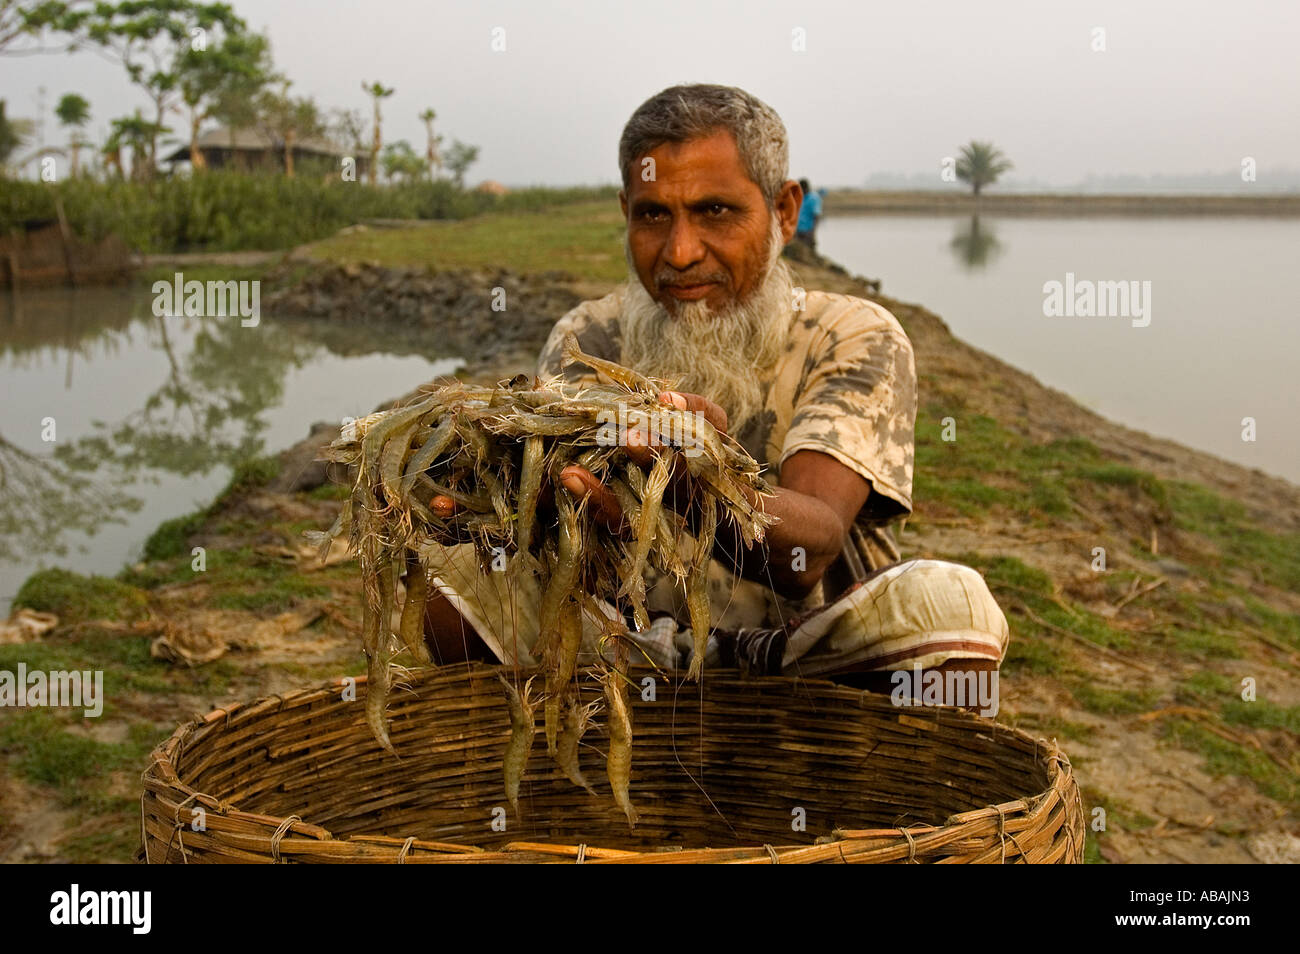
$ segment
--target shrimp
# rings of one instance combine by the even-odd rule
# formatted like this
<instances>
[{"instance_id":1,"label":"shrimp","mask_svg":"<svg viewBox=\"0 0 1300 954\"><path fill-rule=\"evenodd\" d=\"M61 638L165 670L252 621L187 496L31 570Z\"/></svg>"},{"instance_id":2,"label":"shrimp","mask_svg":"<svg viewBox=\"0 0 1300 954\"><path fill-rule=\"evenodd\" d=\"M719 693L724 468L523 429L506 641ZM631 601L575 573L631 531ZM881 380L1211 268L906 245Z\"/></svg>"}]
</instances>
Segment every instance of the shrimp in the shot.
<instances>
[{"instance_id":1,"label":"shrimp","mask_svg":"<svg viewBox=\"0 0 1300 954\"><path fill-rule=\"evenodd\" d=\"M376 483L379 456L382 449L393 434L400 429L416 421L433 407L435 401L431 399L408 407L392 410L377 417L365 430L361 438L361 476L372 484Z\"/></svg>"},{"instance_id":2,"label":"shrimp","mask_svg":"<svg viewBox=\"0 0 1300 954\"><path fill-rule=\"evenodd\" d=\"M582 614L580 605L570 597L563 602L559 614L559 632L560 642L557 663L547 675L547 696L544 711L548 754L555 756L558 729L560 704L567 694L576 669L576 664L582 638Z\"/></svg>"},{"instance_id":3,"label":"shrimp","mask_svg":"<svg viewBox=\"0 0 1300 954\"><path fill-rule=\"evenodd\" d=\"M708 575L717 527L717 510L715 498L706 492L701 502L701 515L696 537L696 544L686 583L686 599L693 637L693 652L688 671L688 679L698 680L702 674L704 659L710 627L710 608L707 589Z\"/></svg>"},{"instance_id":4,"label":"shrimp","mask_svg":"<svg viewBox=\"0 0 1300 954\"><path fill-rule=\"evenodd\" d=\"M410 459L399 486L399 493L402 498L406 498L413 488L417 477L424 473L438 456L446 450L455 434L455 416L448 416L438 426Z\"/></svg>"},{"instance_id":5,"label":"shrimp","mask_svg":"<svg viewBox=\"0 0 1300 954\"><path fill-rule=\"evenodd\" d=\"M607 758L607 775L617 806L622 809L628 820L630 828L634 828L639 816L631 803L629 793L631 769L632 724L630 710L627 700L626 677L615 669L605 670L603 679L608 711L609 752Z\"/></svg>"},{"instance_id":6,"label":"shrimp","mask_svg":"<svg viewBox=\"0 0 1300 954\"><path fill-rule=\"evenodd\" d=\"M588 727L595 712L599 707L599 703L594 702L582 707L575 701L571 701L565 715L564 725L559 737L555 760L566 777L574 784L585 789L594 796L595 791L581 770L578 748L582 737Z\"/></svg>"},{"instance_id":7,"label":"shrimp","mask_svg":"<svg viewBox=\"0 0 1300 954\"><path fill-rule=\"evenodd\" d=\"M327 557L334 541L338 537L346 530L350 530L353 514L353 500L348 498L343 504L335 521L327 531L306 530L302 533L309 545L317 547L318 559L323 562Z\"/></svg>"},{"instance_id":8,"label":"shrimp","mask_svg":"<svg viewBox=\"0 0 1300 954\"><path fill-rule=\"evenodd\" d=\"M386 503L390 507L400 506L400 488L402 481L402 467L410 448L411 439L418 426L418 422L413 421L394 431L385 444L380 454L379 461L380 484L383 490Z\"/></svg>"},{"instance_id":9,"label":"shrimp","mask_svg":"<svg viewBox=\"0 0 1300 954\"><path fill-rule=\"evenodd\" d=\"M649 553L659 527L659 513L671 473L672 454L664 452L657 457L645 482L641 506L635 532L636 542L628 577L624 581L619 594L626 596L633 588L635 579L640 578L644 571Z\"/></svg>"},{"instance_id":10,"label":"shrimp","mask_svg":"<svg viewBox=\"0 0 1300 954\"><path fill-rule=\"evenodd\" d=\"M393 595L393 573L391 561L383 558L378 572L379 604L376 608L367 599L363 613L363 634L367 643L368 666L367 674L366 713L367 722L380 745L391 754L396 755L389 735L385 711L390 684L391 640L390 632Z\"/></svg>"},{"instance_id":11,"label":"shrimp","mask_svg":"<svg viewBox=\"0 0 1300 954\"><path fill-rule=\"evenodd\" d=\"M403 604L399 627L400 634L406 647L421 664L428 664L431 660L427 644L424 639L424 621L428 592L428 579L424 566L414 554L408 556L406 563L407 569L406 595Z\"/></svg>"},{"instance_id":12,"label":"shrimp","mask_svg":"<svg viewBox=\"0 0 1300 954\"><path fill-rule=\"evenodd\" d=\"M567 367L576 361L607 377L631 391L657 395L661 389L655 381L635 371L612 362L585 354L581 349L575 335L567 333L562 346L562 367Z\"/></svg>"},{"instance_id":13,"label":"shrimp","mask_svg":"<svg viewBox=\"0 0 1300 954\"><path fill-rule=\"evenodd\" d=\"M516 544L518 553L523 554L528 552L532 539L532 533L536 517L537 505L544 471L543 464L545 447L543 439L538 436L528 437L525 443L520 474L516 509L517 515Z\"/></svg>"},{"instance_id":14,"label":"shrimp","mask_svg":"<svg viewBox=\"0 0 1300 954\"><path fill-rule=\"evenodd\" d=\"M539 637L533 651L534 657L540 652L549 653L558 634L560 611L563 600L571 594L577 584L581 568L582 549L576 509L568 493L557 491L556 502L558 513L558 559L542 597L539 613Z\"/></svg>"},{"instance_id":15,"label":"shrimp","mask_svg":"<svg viewBox=\"0 0 1300 954\"><path fill-rule=\"evenodd\" d=\"M534 705L529 697L533 677L526 681L522 694L499 672L498 677L506 689L511 721L511 735L504 754L503 765L507 800L518 816L518 796L521 780L531 753L535 731Z\"/></svg>"}]
</instances>

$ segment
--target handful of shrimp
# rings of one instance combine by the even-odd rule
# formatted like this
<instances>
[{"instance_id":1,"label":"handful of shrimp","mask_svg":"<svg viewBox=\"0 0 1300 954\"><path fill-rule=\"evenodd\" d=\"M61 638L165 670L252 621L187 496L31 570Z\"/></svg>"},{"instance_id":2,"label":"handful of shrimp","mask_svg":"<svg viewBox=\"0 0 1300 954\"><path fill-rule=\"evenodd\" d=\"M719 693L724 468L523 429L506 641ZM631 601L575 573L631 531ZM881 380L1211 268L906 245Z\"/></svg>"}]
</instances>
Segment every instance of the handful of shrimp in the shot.
<instances>
[{"instance_id":1,"label":"handful of shrimp","mask_svg":"<svg viewBox=\"0 0 1300 954\"><path fill-rule=\"evenodd\" d=\"M422 631L430 560L445 546L472 542L484 573L532 574L542 590L538 640L532 649L545 690L537 700L511 684L508 699L513 721L505 781L513 807L534 736L533 705L541 703L548 751L573 783L591 789L577 764L577 743L595 715L594 706L578 706L575 687L580 676L595 674L605 687L610 752L606 760L616 803L634 825L636 816L628 794L631 741L630 707L607 668L579 670L584 612L600 622L609 640L626 642L627 630L592 607L600 599L628 608L638 628L648 627L644 572L651 565L676 581L683 591L696 648L687 677L699 679L711 620L705 582L717 531L729 526L746 547L760 540L772 520L762 511L762 498L771 492L752 456L700 416L661 404L657 397L667 384L582 352L571 334L564 344L565 364L581 363L596 373L594 383L578 385L520 375L493 388L455 383L432 390L421 401L349 423L324 457L348 465L354 475L351 494L331 529L306 534L324 553L343 533L359 561L363 583L363 643L368 662L367 721L380 745L395 755L385 713L394 648L391 620L401 571L408 579L397 636L419 665L430 662ZM564 490L557 476L570 463L584 466L612 490L622 506L627 532L615 533ZM631 427L650 435L659 452L648 472L628 457L624 438ZM672 476L685 466L695 496L680 513L664 501ZM434 497L450 498L457 505L453 516L433 512ZM681 541L689 542L690 559L678 555ZM549 490L555 507L540 509Z\"/></svg>"}]
</instances>

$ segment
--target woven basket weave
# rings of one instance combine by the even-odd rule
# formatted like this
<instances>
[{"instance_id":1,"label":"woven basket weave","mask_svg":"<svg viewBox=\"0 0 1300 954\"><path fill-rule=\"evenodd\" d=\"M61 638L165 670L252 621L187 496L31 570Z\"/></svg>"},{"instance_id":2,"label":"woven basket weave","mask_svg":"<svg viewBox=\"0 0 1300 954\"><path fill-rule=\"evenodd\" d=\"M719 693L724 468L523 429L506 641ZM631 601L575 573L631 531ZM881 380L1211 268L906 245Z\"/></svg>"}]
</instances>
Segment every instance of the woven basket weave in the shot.
<instances>
[{"instance_id":1,"label":"woven basket weave","mask_svg":"<svg viewBox=\"0 0 1300 954\"><path fill-rule=\"evenodd\" d=\"M506 804L501 764L510 722L496 667L469 664L416 672L390 696L391 737L401 760L379 749L364 722L364 679L357 679L356 700L345 701L344 681L219 710L181 728L156 750L143 777L141 859L153 863L290 862L662 862L808 863L815 862L1080 863L1084 848L1083 810L1067 757L1055 746L956 708L896 708L887 697L819 681L745 678L734 672L706 672L704 686L658 684L655 702L632 695L635 733L631 795L641 819L633 832L613 802L604 774L605 726L593 727L583 739L582 768L599 794L593 796L566 780L548 756L540 726L515 815Z\"/></svg>"}]
</instances>

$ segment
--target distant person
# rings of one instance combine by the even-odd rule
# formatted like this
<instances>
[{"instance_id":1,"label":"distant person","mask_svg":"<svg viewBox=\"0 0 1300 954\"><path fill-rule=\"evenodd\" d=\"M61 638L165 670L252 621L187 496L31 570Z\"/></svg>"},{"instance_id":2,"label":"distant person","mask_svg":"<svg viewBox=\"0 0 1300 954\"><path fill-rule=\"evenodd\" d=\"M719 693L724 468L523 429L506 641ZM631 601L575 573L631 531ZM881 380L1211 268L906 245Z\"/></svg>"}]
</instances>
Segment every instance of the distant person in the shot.
<instances>
[{"instance_id":1,"label":"distant person","mask_svg":"<svg viewBox=\"0 0 1300 954\"><path fill-rule=\"evenodd\" d=\"M812 190L808 179L803 178L798 181L802 192L802 198L796 230L796 238L806 243L815 252L815 231L822 214L822 197L820 193Z\"/></svg>"}]
</instances>

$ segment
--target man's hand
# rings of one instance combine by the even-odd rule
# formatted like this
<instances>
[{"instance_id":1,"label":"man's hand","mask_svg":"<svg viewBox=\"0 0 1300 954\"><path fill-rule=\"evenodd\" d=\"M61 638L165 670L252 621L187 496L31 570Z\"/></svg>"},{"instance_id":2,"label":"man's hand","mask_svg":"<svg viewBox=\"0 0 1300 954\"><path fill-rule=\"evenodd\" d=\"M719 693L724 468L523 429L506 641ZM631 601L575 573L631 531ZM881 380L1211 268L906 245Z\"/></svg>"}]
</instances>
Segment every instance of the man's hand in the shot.
<instances>
[{"instance_id":1,"label":"man's hand","mask_svg":"<svg viewBox=\"0 0 1300 954\"><path fill-rule=\"evenodd\" d=\"M578 465L570 465L560 472L560 482L576 499L589 498L589 506L594 517L614 533L625 533L628 529L619 503L615 495L588 470ZM726 434L727 414L719 405L699 395L684 392L664 391L657 396L661 404L681 410L701 414L719 433ZM658 445L652 445L647 435L634 428L629 428L626 437L626 451L628 458L641 467L648 468L653 465ZM680 459L679 466L670 479L670 488L665 499L690 500L692 495L681 483L687 479L686 467L680 466Z\"/></svg>"},{"instance_id":2,"label":"man's hand","mask_svg":"<svg viewBox=\"0 0 1300 954\"><path fill-rule=\"evenodd\" d=\"M626 534L629 530L620 505L615 495L607 488L586 468L573 464L560 471L560 484L577 499L589 498L588 505L593 516L613 533ZM677 409L701 414L721 434L726 434L727 414L719 405L697 394L664 390L658 396L660 403ZM630 428L627 433L625 450L629 458L641 467L648 468L653 465L658 445L650 443L650 437L636 428ZM437 495L430 502L430 509L438 516L446 519L455 515L460 508L449 496ZM681 467L671 476L670 489L686 478L685 467ZM682 493L680 499L689 499L689 494Z\"/></svg>"}]
</instances>

